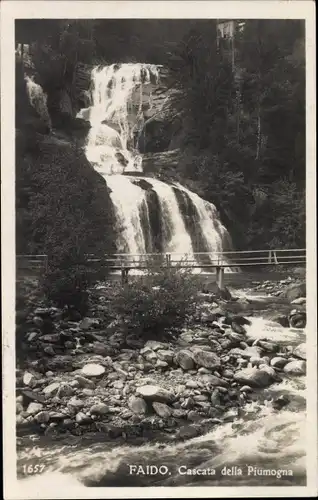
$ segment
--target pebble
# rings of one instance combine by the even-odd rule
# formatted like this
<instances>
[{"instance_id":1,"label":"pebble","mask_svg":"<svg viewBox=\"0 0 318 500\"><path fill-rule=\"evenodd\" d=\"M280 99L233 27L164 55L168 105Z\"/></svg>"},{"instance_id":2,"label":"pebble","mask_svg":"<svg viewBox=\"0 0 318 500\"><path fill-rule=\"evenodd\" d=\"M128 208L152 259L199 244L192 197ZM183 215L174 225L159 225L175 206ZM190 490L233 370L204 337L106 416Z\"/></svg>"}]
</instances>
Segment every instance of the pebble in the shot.
<instances>
[{"instance_id":1,"label":"pebble","mask_svg":"<svg viewBox=\"0 0 318 500\"><path fill-rule=\"evenodd\" d=\"M97 403L90 408L90 413L93 415L104 415L109 413L109 408L106 404L102 403Z\"/></svg>"},{"instance_id":2,"label":"pebble","mask_svg":"<svg viewBox=\"0 0 318 500\"><path fill-rule=\"evenodd\" d=\"M31 402L28 406L27 410L26 411L28 415L33 415L38 413L43 409L43 405L41 403Z\"/></svg>"},{"instance_id":3,"label":"pebble","mask_svg":"<svg viewBox=\"0 0 318 500\"><path fill-rule=\"evenodd\" d=\"M50 418L50 415L48 411L41 411L35 416L35 420L39 423L41 423L41 424L49 422Z\"/></svg>"}]
</instances>

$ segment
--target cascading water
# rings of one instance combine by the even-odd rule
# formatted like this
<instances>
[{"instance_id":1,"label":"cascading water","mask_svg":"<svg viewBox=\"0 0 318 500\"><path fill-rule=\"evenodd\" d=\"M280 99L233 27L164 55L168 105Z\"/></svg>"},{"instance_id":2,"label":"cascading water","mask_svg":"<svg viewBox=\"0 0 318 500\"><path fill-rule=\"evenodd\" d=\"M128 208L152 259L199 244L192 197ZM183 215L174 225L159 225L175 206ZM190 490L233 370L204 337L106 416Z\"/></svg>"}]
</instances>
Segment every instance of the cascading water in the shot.
<instances>
[{"instance_id":1,"label":"cascading water","mask_svg":"<svg viewBox=\"0 0 318 500\"><path fill-rule=\"evenodd\" d=\"M91 106L80 111L78 116L90 120L91 128L87 139L86 152L87 157L94 167L105 179L111 190L110 194L117 220L118 232L117 248L119 253L140 254L159 251L180 254L185 254L190 257L196 252L208 252L212 255L223 250L223 243L230 241L229 234L219 221L216 209L212 204L205 201L197 195L177 184L168 184L155 179L136 176L136 172L142 172L141 156L136 148L144 119L144 108L149 109L152 105L152 86L158 84L159 72L155 65L139 64L128 64L97 67L92 70ZM194 208L193 218L187 225L177 191L183 198L188 198ZM151 203L150 191L159 200L155 208L159 213L160 236L150 222L154 208ZM194 232L199 226L200 244ZM147 188L137 182L142 179ZM134 172L134 177L128 175Z\"/></svg>"},{"instance_id":2,"label":"cascading water","mask_svg":"<svg viewBox=\"0 0 318 500\"><path fill-rule=\"evenodd\" d=\"M26 75L25 76L26 88L30 104L34 107L44 121L48 126L51 130L51 121L47 106L47 96L40 85L36 83L33 79Z\"/></svg>"}]
</instances>

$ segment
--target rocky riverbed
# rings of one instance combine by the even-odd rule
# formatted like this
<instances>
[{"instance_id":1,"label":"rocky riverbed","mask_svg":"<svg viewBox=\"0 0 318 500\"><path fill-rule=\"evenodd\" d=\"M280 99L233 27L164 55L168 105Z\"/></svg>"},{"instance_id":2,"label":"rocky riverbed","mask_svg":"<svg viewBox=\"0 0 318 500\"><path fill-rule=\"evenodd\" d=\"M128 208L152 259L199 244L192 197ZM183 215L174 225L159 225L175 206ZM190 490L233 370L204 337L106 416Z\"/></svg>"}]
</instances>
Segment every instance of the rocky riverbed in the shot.
<instances>
[{"instance_id":1,"label":"rocky riverbed","mask_svg":"<svg viewBox=\"0 0 318 500\"><path fill-rule=\"evenodd\" d=\"M243 416L249 403L257 401L261 404L269 397L266 388L285 379L306 374L306 350L302 330L306 324L306 293L303 283L291 278L274 282L253 283L254 293L263 294L263 303L274 298L277 302L277 314L272 314L272 324L299 329L299 343L279 342L255 335L255 323L253 316L257 316L260 300L233 294L225 300L206 290L202 294L202 301L196 315L173 341L142 340L134 335L122 332L116 320L106 323L101 314L106 297L102 292L89 318L69 317L61 310L51 307L35 307L28 316L18 321L26 330L23 346L24 360L18 366L16 375L17 389L16 394L17 432L20 437L32 434L40 434L58 440L71 436L91 435L102 441L113 441L135 443L155 439L162 441L180 441L199 435L224 422L232 422ZM290 403L288 396L281 395L276 398L270 397L270 403L277 411Z\"/></svg>"}]
</instances>

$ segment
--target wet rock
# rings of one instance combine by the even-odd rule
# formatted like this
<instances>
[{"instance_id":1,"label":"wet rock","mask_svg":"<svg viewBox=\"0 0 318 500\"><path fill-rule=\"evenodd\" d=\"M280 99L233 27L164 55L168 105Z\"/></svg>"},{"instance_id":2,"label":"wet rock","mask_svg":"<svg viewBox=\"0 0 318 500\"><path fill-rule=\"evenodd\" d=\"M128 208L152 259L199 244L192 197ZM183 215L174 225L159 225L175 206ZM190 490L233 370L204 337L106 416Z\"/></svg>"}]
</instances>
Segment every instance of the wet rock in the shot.
<instances>
[{"instance_id":1,"label":"wet rock","mask_svg":"<svg viewBox=\"0 0 318 500\"><path fill-rule=\"evenodd\" d=\"M193 380L188 380L186 383L186 387L189 388L194 388L194 389L198 387L198 385L199 385L197 381Z\"/></svg>"},{"instance_id":2,"label":"wet rock","mask_svg":"<svg viewBox=\"0 0 318 500\"><path fill-rule=\"evenodd\" d=\"M249 386L247 385L245 385L240 388L240 392L252 392L253 389Z\"/></svg>"},{"instance_id":3,"label":"wet rock","mask_svg":"<svg viewBox=\"0 0 318 500\"><path fill-rule=\"evenodd\" d=\"M306 297L300 297L296 299L291 302L292 305L305 305L306 303Z\"/></svg>"},{"instance_id":4,"label":"wet rock","mask_svg":"<svg viewBox=\"0 0 318 500\"><path fill-rule=\"evenodd\" d=\"M237 323L238 322L232 321L231 325L232 331L240 335L244 335L246 334L246 330L245 329L242 325Z\"/></svg>"},{"instance_id":5,"label":"wet rock","mask_svg":"<svg viewBox=\"0 0 318 500\"><path fill-rule=\"evenodd\" d=\"M215 353L204 350L196 350L193 354L193 355L194 360L198 366L200 366L211 369L216 369L220 367L221 365L220 359Z\"/></svg>"},{"instance_id":6,"label":"wet rock","mask_svg":"<svg viewBox=\"0 0 318 500\"><path fill-rule=\"evenodd\" d=\"M80 409L84 407L85 405L84 401L83 401L79 399L75 396L71 398L70 399L67 403L67 405L68 407L76 409Z\"/></svg>"},{"instance_id":7,"label":"wet rock","mask_svg":"<svg viewBox=\"0 0 318 500\"><path fill-rule=\"evenodd\" d=\"M294 356L303 360L306 360L306 343L301 343L294 349L293 354Z\"/></svg>"},{"instance_id":8,"label":"wet rock","mask_svg":"<svg viewBox=\"0 0 318 500\"><path fill-rule=\"evenodd\" d=\"M33 385L33 384L35 377L32 373L29 372L25 372L23 376L23 384L32 387Z\"/></svg>"},{"instance_id":9,"label":"wet rock","mask_svg":"<svg viewBox=\"0 0 318 500\"><path fill-rule=\"evenodd\" d=\"M234 374L234 378L237 382L254 387L260 387L258 388L267 387L272 381L272 377L266 371L257 369L258 368L246 368Z\"/></svg>"},{"instance_id":10,"label":"wet rock","mask_svg":"<svg viewBox=\"0 0 318 500\"><path fill-rule=\"evenodd\" d=\"M109 413L109 408L106 404L102 403L96 403L98 404L94 404L90 409L90 413L93 415L104 415Z\"/></svg>"},{"instance_id":11,"label":"wet rock","mask_svg":"<svg viewBox=\"0 0 318 500\"><path fill-rule=\"evenodd\" d=\"M202 416L197 412L193 410L192 410L188 412L187 418L188 420L193 421L193 422L198 421L202 419Z\"/></svg>"},{"instance_id":12,"label":"wet rock","mask_svg":"<svg viewBox=\"0 0 318 500\"><path fill-rule=\"evenodd\" d=\"M213 406L220 406L221 404L221 398L220 393L218 389L214 389L212 392L211 397L211 402Z\"/></svg>"},{"instance_id":13,"label":"wet rock","mask_svg":"<svg viewBox=\"0 0 318 500\"><path fill-rule=\"evenodd\" d=\"M261 340L259 340L258 345L262 347L265 351L272 352L276 352L279 350L279 346L276 344L272 342Z\"/></svg>"},{"instance_id":14,"label":"wet rock","mask_svg":"<svg viewBox=\"0 0 318 500\"><path fill-rule=\"evenodd\" d=\"M54 372L54 373L60 371L72 371L73 369L73 365L72 367L73 360L72 356L68 355L55 355L54 358L47 361L47 369Z\"/></svg>"},{"instance_id":15,"label":"wet rock","mask_svg":"<svg viewBox=\"0 0 318 500\"><path fill-rule=\"evenodd\" d=\"M237 333L233 331L232 331L228 333L229 340L235 344L233 345L237 344L236 345L240 343L245 340L245 336L241 334Z\"/></svg>"},{"instance_id":16,"label":"wet rock","mask_svg":"<svg viewBox=\"0 0 318 500\"><path fill-rule=\"evenodd\" d=\"M17 415L24 411L24 409L22 403L17 401L16 404L16 413Z\"/></svg>"},{"instance_id":17,"label":"wet rock","mask_svg":"<svg viewBox=\"0 0 318 500\"><path fill-rule=\"evenodd\" d=\"M284 370L285 373L290 375L294 375L298 376L307 374L306 373L306 362L302 360L297 360L289 362L285 365Z\"/></svg>"},{"instance_id":18,"label":"wet rock","mask_svg":"<svg viewBox=\"0 0 318 500\"><path fill-rule=\"evenodd\" d=\"M258 369L267 372L274 380L276 376L276 374L274 368L266 364L260 364Z\"/></svg>"},{"instance_id":19,"label":"wet rock","mask_svg":"<svg viewBox=\"0 0 318 500\"><path fill-rule=\"evenodd\" d=\"M38 413L43 409L43 405L41 403L37 403L33 402L29 404L27 409L26 411L28 415L34 415Z\"/></svg>"},{"instance_id":20,"label":"wet rock","mask_svg":"<svg viewBox=\"0 0 318 500\"><path fill-rule=\"evenodd\" d=\"M94 318L85 317L80 323L79 326L81 330L87 330L99 326L99 320Z\"/></svg>"},{"instance_id":21,"label":"wet rock","mask_svg":"<svg viewBox=\"0 0 318 500\"><path fill-rule=\"evenodd\" d=\"M289 326L289 321L287 316L285 315L276 315L271 317L271 321L278 323L282 326L288 328Z\"/></svg>"},{"instance_id":22,"label":"wet rock","mask_svg":"<svg viewBox=\"0 0 318 500\"><path fill-rule=\"evenodd\" d=\"M296 299L306 297L306 283L304 282L305 283L296 284L292 284L288 286L284 293L285 297L291 302L295 300Z\"/></svg>"},{"instance_id":23,"label":"wet rock","mask_svg":"<svg viewBox=\"0 0 318 500\"><path fill-rule=\"evenodd\" d=\"M86 415L82 412L78 412L76 415L75 419L76 423L80 424L88 424L92 422L92 420L90 416Z\"/></svg>"},{"instance_id":24,"label":"wet rock","mask_svg":"<svg viewBox=\"0 0 318 500\"><path fill-rule=\"evenodd\" d=\"M44 352L49 355L51 356L55 356L56 353L55 352L52 346L47 346L44 348Z\"/></svg>"},{"instance_id":25,"label":"wet rock","mask_svg":"<svg viewBox=\"0 0 318 500\"><path fill-rule=\"evenodd\" d=\"M53 343L59 343L60 341L60 334L46 334L48 335L44 335L39 338L42 342Z\"/></svg>"},{"instance_id":26,"label":"wet rock","mask_svg":"<svg viewBox=\"0 0 318 500\"><path fill-rule=\"evenodd\" d=\"M147 405L144 399L143 398L132 395L129 399L128 401L128 405L131 410L134 414L138 414L143 415L147 413Z\"/></svg>"},{"instance_id":27,"label":"wet rock","mask_svg":"<svg viewBox=\"0 0 318 500\"><path fill-rule=\"evenodd\" d=\"M169 418L171 415L172 411L166 404L158 402L154 402L153 401L152 406L157 415L161 417L162 418Z\"/></svg>"},{"instance_id":28,"label":"wet rock","mask_svg":"<svg viewBox=\"0 0 318 500\"><path fill-rule=\"evenodd\" d=\"M109 354L109 348L106 346L101 342L94 342L91 349L92 352L99 355L106 356Z\"/></svg>"},{"instance_id":29,"label":"wet rock","mask_svg":"<svg viewBox=\"0 0 318 500\"><path fill-rule=\"evenodd\" d=\"M193 438L199 435L200 434L200 430L196 427L191 426L189 425L185 425L187 426L182 426L179 430L176 435L176 438L182 440L188 440Z\"/></svg>"},{"instance_id":30,"label":"wet rock","mask_svg":"<svg viewBox=\"0 0 318 500\"><path fill-rule=\"evenodd\" d=\"M40 424L49 422L50 418L50 415L48 411L40 411L35 417L36 422L40 423Z\"/></svg>"},{"instance_id":31,"label":"wet rock","mask_svg":"<svg viewBox=\"0 0 318 500\"><path fill-rule=\"evenodd\" d=\"M60 422L66 418L67 417L69 417L69 415L61 412L51 411L49 413L50 420L53 422Z\"/></svg>"},{"instance_id":32,"label":"wet rock","mask_svg":"<svg viewBox=\"0 0 318 500\"><path fill-rule=\"evenodd\" d=\"M275 399L272 403L273 408L277 410L279 410L284 407L291 402L287 395L280 395L279 397Z\"/></svg>"},{"instance_id":33,"label":"wet rock","mask_svg":"<svg viewBox=\"0 0 318 500\"><path fill-rule=\"evenodd\" d=\"M146 400L166 403L171 402L174 398L173 394L167 390L159 386L155 385L143 385L145 386L141 386L136 389L136 394L140 396Z\"/></svg>"},{"instance_id":34,"label":"wet rock","mask_svg":"<svg viewBox=\"0 0 318 500\"><path fill-rule=\"evenodd\" d=\"M105 373L105 369L104 366L101 365L96 363L89 363L91 364L86 364L82 369L82 374L86 377L97 377L102 375Z\"/></svg>"},{"instance_id":35,"label":"wet rock","mask_svg":"<svg viewBox=\"0 0 318 500\"><path fill-rule=\"evenodd\" d=\"M44 322L43 318L36 316L33 319L33 324L38 328L42 328L44 323Z\"/></svg>"},{"instance_id":36,"label":"wet rock","mask_svg":"<svg viewBox=\"0 0 318 500\"><path fill-rule=\"evenodd\" d=\"M84 388L93 389L95 388L95 384L93 381L79 375L76 375L75 378L78 383L79 383L79 387Z\"/></svg>"},{"instance_id":37,"label":"wet rock","mask_svg":"<svg viewBox=\"0 0 318 500\"><path fill-rule=\"evenodd\" d=\"M21 392L22 394L24 403L27 404L32 401L36 401L40 403L44 403L45 401L45 396L39 394L33 391L29 390L22 390Z\"/></svg>"},{"instance_id":38,"label":"wet rock","mask_svg":"<svg viewBox=\"0 0 318 500\"><path fill-rule=\"evenodd\" d=\"M287 364L287 359L282 357L277 356L277 357L272 358L270 362L271 366L275 368L282 369L283 369L286 364Z\"/></svg>"},{"instance_id":39,"label":"wet rock","mask_svg":"<svg viewBox=\"0 0 318 500\"><path fill-rule=\"evenodd\" d=\"M207 384L213 386L221 386L226 387L228 386L228 382L227 382L221 378L216 376L212 374L206 374L201 377L201 379L202 381Z\"/></svg>"},{"instance_id":40,"label":"wet rock","mask_svg":"<svg viewBox=\"0 0 318 500\"><path fill-rule=\"evenodd\" d=\"M307 313L298 311L293 314L292 312L289 318L289 323L292 328L300 328L302 329L306 327L306 314Z\"/></svg>"},{"instance_id":41,"label":"wet rock","mask_svg":"<svg viewBox=\"0 0 318 500\"><path fill-rule=\"evenodd\" d=\"M61 398L61 397L65 397L72 396L74 393L74 389L68 384L64 383L60 385L60 386L57 393L57 396Z\"/></svg>"},{"instance_id":42,"label":"wet rock","mask_svg":"<svg viewBox=\"0 0 318 500\"><path fill-rule=\"evenodd\" d=\"M165 349L167 346L167 344L161 342L150 340L151 341L147 341L145 345L145 348L149 348L148 349L153 351L157 351L160 349Z\"/></svg>"},{"instance_id":43,"label":"wet rock","mask_svg":"<svg viewBox=\"0 0 318 500\"><path fill-rule=\"evenodd\" d=\"M194 400L190 397L187 397L183 402L181 405L181 408L184 409L188 409L193 408L194 404Z\"/></svg>"},{"instance_id":44,"label":"wet rock","mask_svg":"<svg viewBox=\"0 0 318 500\"><path fill-rule=\"evenodd\" d=\"M169 367L168 363L159 359L159 361L158 359L155 365L156 368L160 368L165 369Z\"/></svg>"},{"instance_id":45,"label":"wet rock","mask_svg":"<svg viewBox=\"0 0 318 500\"><path fill-rule=\"evenodd\" d=\"M157 353L158 358L167 363L170 364L172 363L174 356L174 352L171 350L158 350Z\"/></svg>"},{"instance_id":46,"label":"wet rock","mask_svg":"<svg viewBox=\"0 0 318 500\"><path fill-rule=\"evenodd\" d=\"M239 356L246 359L256 358L256 359L261 357L262 352L263 352L261 347L256 346L252 346L245 349L244 350L239 348L234 348L229 351L229 355L232 355Z\"/></svg>"},{"instance_id":47,"label":"wet rock","mask_svg":"<svg viewBox=\"0 0 318 500\"><path fill-rule=\"evenodd\" d=\"M52 396L57 393L60 386L60 383L58 382L53 382L53 383L49 385L43 389L43 392L47 397Z\"/></svg>"}]
</instances>

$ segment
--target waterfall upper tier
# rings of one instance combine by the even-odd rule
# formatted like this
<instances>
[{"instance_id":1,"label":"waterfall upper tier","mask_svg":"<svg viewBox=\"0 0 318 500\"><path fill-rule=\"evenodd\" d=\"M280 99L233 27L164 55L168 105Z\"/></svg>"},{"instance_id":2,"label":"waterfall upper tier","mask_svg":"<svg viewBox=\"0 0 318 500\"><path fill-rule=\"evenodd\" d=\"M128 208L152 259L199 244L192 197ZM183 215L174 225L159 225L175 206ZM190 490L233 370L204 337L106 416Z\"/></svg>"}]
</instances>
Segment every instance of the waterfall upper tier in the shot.
<instances>
[{"instance_id":1,"label":"waterfall upper tier","mask_svg":"<svg viewBox=\"0 0 318 500\"><path fill-rule=\"evenodd\" d=\"M81 110L77 116L90 121L91 127L87 141L86 150L87 158L97 169L101 173L106 175L122 173L128 171L142 172L141 157L138 151L138 141L145 119L145 113L152 105L152 87L158 85L159 79L159 70L155 65L130 63L120 65L115 63L110 66L96 67L92 70L91 79L91 89L90 93L91 101L90 107Z\"/></svg>"}]
</instances>

